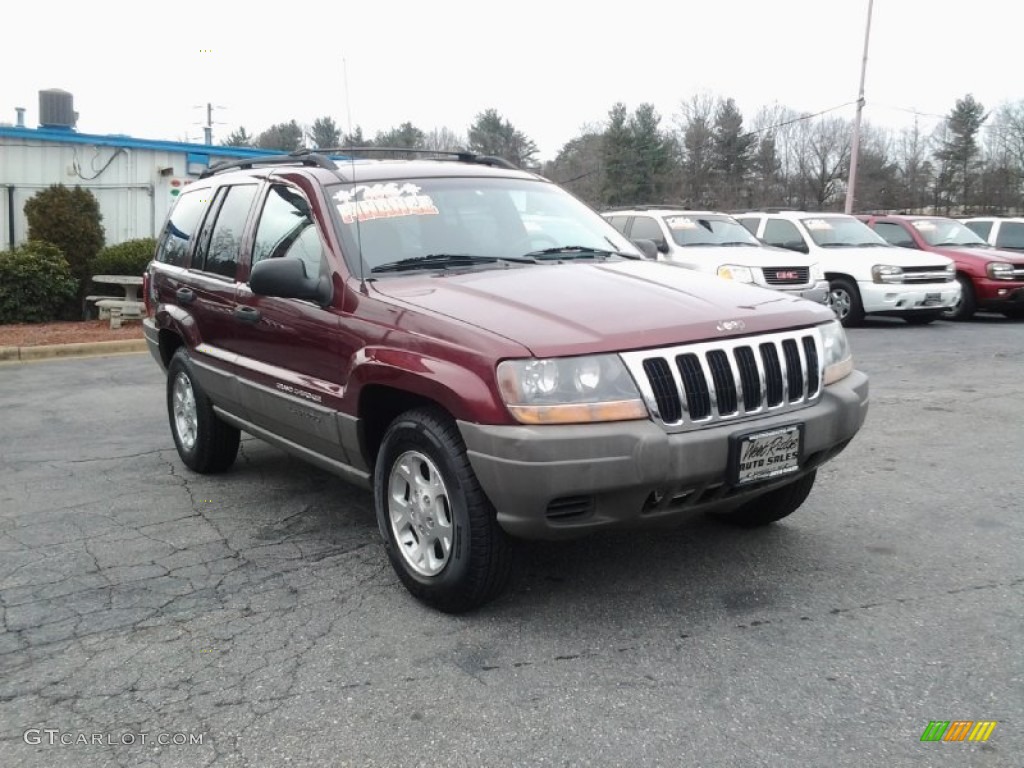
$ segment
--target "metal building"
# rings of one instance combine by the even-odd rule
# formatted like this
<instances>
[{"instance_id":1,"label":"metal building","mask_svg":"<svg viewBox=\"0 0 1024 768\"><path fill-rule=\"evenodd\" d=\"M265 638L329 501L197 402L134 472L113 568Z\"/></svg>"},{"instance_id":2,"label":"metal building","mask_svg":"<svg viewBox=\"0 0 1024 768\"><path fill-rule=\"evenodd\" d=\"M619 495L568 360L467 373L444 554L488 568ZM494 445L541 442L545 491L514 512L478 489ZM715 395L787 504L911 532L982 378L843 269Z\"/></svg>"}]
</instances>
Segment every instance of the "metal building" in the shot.
<instances>
[{"instance_id":1,"label":"metal building","mask_svg":"<svg viewBox=\"0 0 1024 768\"><path fill-rule=\"evenodd\" d=\"M24 110L18 110L18 125L0 126L0 250L11 248L27 240L28 228L24 213L24 203L40 190L55 184L90 189L99 202L107 245L142 237L155 237L174 199L184 187L210 166L224 160L275 154L266 150L141 139L120 135L94 135L79 133L72 128L77 116L60 97L62 92L48 92L55 100L58 125L42 120L39 128L24 127Z\"/></svg>"}]
</instances>

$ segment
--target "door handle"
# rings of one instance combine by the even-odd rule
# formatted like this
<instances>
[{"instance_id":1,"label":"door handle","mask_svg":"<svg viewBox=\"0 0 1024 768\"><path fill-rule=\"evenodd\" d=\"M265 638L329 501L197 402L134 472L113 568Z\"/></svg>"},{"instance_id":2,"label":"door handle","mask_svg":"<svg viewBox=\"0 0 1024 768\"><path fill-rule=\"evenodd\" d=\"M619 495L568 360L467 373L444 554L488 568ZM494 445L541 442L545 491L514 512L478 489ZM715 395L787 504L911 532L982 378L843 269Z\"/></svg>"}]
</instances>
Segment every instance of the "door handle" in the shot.
<instances>
[{"instance_id":1,"label":"door handle","mask_svg":"<svg viewBox=\"0 0 1024 768\"><path fill-rule=\"evenodd\" d=\"M190 289L182 287L176 290L175 295L179 303L184 304L191 304L195 299L195 293Z\"/></svg>"},{"instance_id":2,"label":"door handle","mask_svg":"<svg viewBox=\"0 0 1024 768\"><path fill-rule=\"evenodd\" d=\"M255 308L242 305L236 307L233 312L234 317L240 321L249 324L255 324L259 322L261 318L260 312Z\"/></svg>"}]
</instances>

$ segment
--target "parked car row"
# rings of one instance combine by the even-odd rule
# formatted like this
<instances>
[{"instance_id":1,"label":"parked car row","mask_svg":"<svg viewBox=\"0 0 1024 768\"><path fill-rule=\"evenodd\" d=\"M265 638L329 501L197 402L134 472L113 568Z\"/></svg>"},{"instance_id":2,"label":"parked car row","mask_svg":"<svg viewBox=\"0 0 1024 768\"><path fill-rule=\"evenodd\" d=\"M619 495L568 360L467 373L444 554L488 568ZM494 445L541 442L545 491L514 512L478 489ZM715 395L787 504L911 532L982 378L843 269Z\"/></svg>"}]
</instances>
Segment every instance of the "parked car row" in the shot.
<instances>
[{"instance_id":1,"label":"parked car row","mask_svg":"<svg viewBox=\"0 0 1024 768\"><path fill-rule=\"evenodd\" d=\"M998 311L1009 317L1024 317L1024 220L972 219L962 222L944 217L891 215L887 216L866 215L859 217L892 245L939 254L953 261L961 291L961 300L944 315L947 319L968 320L979 309ZM991 239L987 241L981 237L982 232Z\"/></svg>"},{"instance_id":2,"label":"parked car row","mask_svg":"<svg viewBox=\"0 0 1024 768\"><path fill-rule=\"evenodd\" d=\"M674 265L785 292L830 305L844 326L858 326L868 314L896 316L911 324L928 324L938 319L967 320L979 309L998 311L1009 317L1024 317L1024 219L975 218L964 221L932 216L886 216L790 211L756 211L734 214L685 210L664 206L638 206L603 212L603 216L622 234L637 242L651 241L655 258Z\"/></svg>"}]
</instances>

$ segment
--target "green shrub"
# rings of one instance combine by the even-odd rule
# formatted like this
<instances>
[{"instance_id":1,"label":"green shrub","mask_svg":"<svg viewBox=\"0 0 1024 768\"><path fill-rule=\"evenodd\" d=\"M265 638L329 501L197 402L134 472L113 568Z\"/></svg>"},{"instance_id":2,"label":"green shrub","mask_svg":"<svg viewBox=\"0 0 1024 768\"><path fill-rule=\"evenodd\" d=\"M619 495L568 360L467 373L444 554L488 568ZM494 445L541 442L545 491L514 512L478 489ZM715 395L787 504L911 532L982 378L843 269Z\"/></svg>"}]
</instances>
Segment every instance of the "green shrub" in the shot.
<instances>
[{"instance_id":1,"label":"green shrub","mask_svg":"<svg viewBox=\"0 0 1024 768\"><path fill-rule=\"evenodd\" d=\"M92 262L91 274L141 276L154 255L156 244L156 240L152 238L142 238L123 242L119 244L103 248Z\"/></svg>"},{"instance_id":2,"label":"green shrub","mask_svg":"<svg viewBox=\"0 0 1024 768\"><path fill-rule=\"evenodd\" d=\"M71 270L72 274L83 288L92 268L92 262L104 244L104 230L98 202L91 191L79 187L69 188L59 184L40 191L25 203L24 210L29 226L28 239L48 242L59 248Z\"/></svg>"},{"instance_id":3,"label":"green shrub","mask_svg":"<svg viewBox=\"0 0 1024 768\"><path fill-rule=\"evenodd\" d=\"M63 309L75 298L78 284L72 275L68 263L57 247L49 243L38 241L31 241L10 251L0 252L0 324L50 321L59 318Z\"/></svg>"}]
</instances>

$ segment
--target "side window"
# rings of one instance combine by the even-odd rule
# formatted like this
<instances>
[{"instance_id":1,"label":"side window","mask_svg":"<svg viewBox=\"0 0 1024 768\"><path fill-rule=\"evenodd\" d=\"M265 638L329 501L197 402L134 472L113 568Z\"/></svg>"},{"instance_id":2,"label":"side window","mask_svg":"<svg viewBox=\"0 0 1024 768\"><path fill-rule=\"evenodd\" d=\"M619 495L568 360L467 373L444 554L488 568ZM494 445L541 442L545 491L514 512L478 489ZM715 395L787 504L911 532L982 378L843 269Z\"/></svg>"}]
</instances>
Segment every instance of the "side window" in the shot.
<instances>
[{"instance_id":1,"label":"side window","mask_svg":"<svg viewBox=\"0 0 1024 768\"><path fill-rule=\"evenodd\" d=\"M977 221L975 222L965 222L965 225L983 239L987 242L992 228L992 221Z\"/></svg>"},{"instance_id":2,"label":"side window","mask_svg":"<svg viewBox=\"0 0 1024 768\"><path fill-rule=\"evenodd\" d=\"M219 207L211 227L209 218L204 226L197 252L193 260L195 268L215 274L234 279L241 249L241 243L247 219L258 188L255 184L224 186L218 193L216 201Z\"/></svg>"},{"instance_id":3,"label":"side window","mask_svg":"<svg viewBox=\"0 0 1024 768\"><path fill-rule=\"evenodd\" d=\"M649 216L636 216L633 221L630 237L633 239L648 239L653 241L657 244L661 244L666 242L665 237L657 220Z\"/></svg>"},{"instance_id":4,"label":"side window","mask_svg":"<svg viewBox=\"0 0 1024 768\"><path fill-rule=\"evenodd\" d=\"M736 220L753 235L756 236L756 235L760 221L757 217L751 218L737 218Z\"/></svg>"},{"instance_id":5,"label":"side window","mask_svg":"<svg viewBox=\"0 0 1024 768\"><path fill-rule=\"evenodd\" d=\"M879 235L889 243L893 245L908 248L918 248L912 237L902 225L894 223L876 222L874 228L878 235Z\"/></svg>"},{"instance_id":6,"label":"side window","mask_svg":"<svg viewBox=\"0 0 1024 768\"><path fill-rule=\"evenodd\" d=\"M253 264L268 258L297 258L304 263L307 277L319 275L324 259L324 248L308 202L303 195L290 186L276 184L271 187L262 210L257 230L252 259Z\"/></svg>"},{"instance_id":7,"label":"side window","mask_svg":"<svg viewBox=\"0 0 1024 768\"><path fill-rule=\"evenodd\" d=\"M185 266L190 243L200 220L206 209L210 194L208 189L187 191L178 198L171 210L159 239L156 256L156 260L162 263L181 267Z\"/></svg>"},{"instance_id":8,"label":"side window","mask_svg":"<svg viewBox=\"0 0 1024 768\"><path fill-rule=\"evenodd\" d=\"M997 235L996 247L1018 250L1024 250L1024 224L1016 222L1003 221L1000 225Z\"/></svg>"},{"instance_id":9,"label":"side window","mask_svg":"<svg viewBox=\"0 0 1024 768\"><path fill-rule=\"evenodd\" d=\"M806 244L799 231L793 223L784 219L768 219L765 226L763 240L767 243L774 246L792 249L799 249L806 248Z\"/></svg>"},{"instance_id":10,"label":"side window","mask_svg":"<svg viewBox=\"0 0 1024 768\"><path fill-rule=\"evenodd\" d=\"M612 216L604 218L619 232L625 234L626 224L628 217L626 216Z\"/></svg>"}]
</instances>

